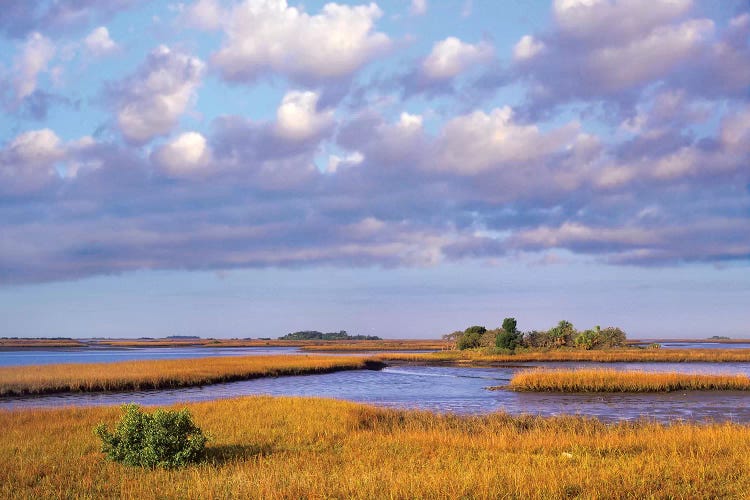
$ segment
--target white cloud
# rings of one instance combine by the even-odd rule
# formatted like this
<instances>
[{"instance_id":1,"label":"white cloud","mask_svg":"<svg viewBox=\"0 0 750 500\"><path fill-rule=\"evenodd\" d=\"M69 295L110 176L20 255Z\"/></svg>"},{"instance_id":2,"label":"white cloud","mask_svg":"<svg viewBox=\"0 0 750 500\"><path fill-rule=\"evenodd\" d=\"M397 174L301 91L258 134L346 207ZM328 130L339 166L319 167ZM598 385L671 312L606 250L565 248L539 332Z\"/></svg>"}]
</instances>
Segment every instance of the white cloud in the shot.
<instances>
[{"instance_id":1,"label":"white cloud","mask_svg":"<svg viewBox=\"0 0 750 500\"><path fill-rule=\"evenodd\" d=\"M734 153L741 153L750 154L750 106L746 106L733 112L723 119L721 124L720 137L721 141L728 149Z\"/></svg>"},{"instance_id":2,"label":"white cloud","mask_svg":"<svg viewBox=\"0 0 750 500\"><path fill-rule=\"evenodd\" d=\"M334 3L327 3L319 14L310 15L299 9L288 6L286 0L246 0L234 8L229 16L230 21L225 31L226 36L223 47L211 59L226 79L236 81L251 81L265 72L274 72L304 81L315 81L343 77L352 73L389 48L391 44L387 35L374 31L375 21L383 14L375 3L351 7Z\"/></svg>"},{"instance_id":3,"label":"white cloud","mask_svg":"<svg viewBox=\"0 0 750 500\"><path fill-rule=\"evenodd\" d=\"M331 174L336 173L341 168L347 168L361 164L365 158L363 154L357 151L356 151L344 157L341 157L337 155L330 155L325 172Z\"/></svg>"},{"instance_id":4,"label":"white cloud","mask_svg":"<svg viewBox=\"0 0 750 500\"><path fill-rule=\"evenodd\" d=\"M221 25L224 17L224 13L219 3L215 0L197 0L186 9L184 17L185 21L191 26L205 30L213 30L218 29Z\"/></svg>"},{"instance_id":5,"label":"white cloud","mask_svg":"<svg viewBox=\"0 0 750 500\"><path fill-rule=\"evenodd\" d=\"M558 248L575 247L581 245L604 245L612 247L622 246L631 247L654 245L660 241L658 233L637 227L592 227L576 222L565 222L558 227L543 226L536 228L519 232L512 237L512 245L528 248Z\"/></svg>"},{"instance_id":6,"label":"white cloud","mask_svg":"<svg viewBox=\"0 0 750 500\"><path fill-rule=\"evenodd\" d=\"M515 168L539 168L539 160L545 156L572 145L578 136L579 128L576 123L543 134L536 125L521 125L514 122L512 110L508 106L492 110L489 114L479 111L453 118L445 126L437 141L435 162L429 162L430 168L444 169L461 174L474 174L484 171L509 166Z\"/></svg>"},{"instance_id":7,"label":"white cloud","mask_svg":"<svg viewBox=\"0 0 750 500\"><path fill-rule=\"evenodd\" d=\"M420 115L416 115L405 112L402 112L399 119L398 126L406 130L414 130L421 129L423 125L423 117Z\"/></svg>"},{"instance_id":8,"label":"white cloud","mask_svg":"<svg viewBox=\"0 0 750 500\"><path fill-rule=\"evenodd\" d=\"M22 194L39 189L55 178L55 163L63 159L66 153L65 148L58 136L51 129L41 129L25 132L17 136L4 148L0 150L0 193L7 192Z\"/></svg>"},{"instance_id":9,"label":"white cloud","mask_svg":"<svg viewBox=\"0 0 750 500\"><path fill-rule=\"evenodd\" d=\"M472 66L490 60L494 54L494 48L490 43L482 42L475 44L466 43L454 37L449 37L441 41L435 43L430 53L422 63L422 74L432 80L446 80L456 76Z\"/></svg>"},{"instance_id":10,"label":"white cloud","mask_svg":"<svg viewBox=\"0 0 750 500\"><path fill-rule=\"evenodd\" d=\"M665 26L656 29L647 36L620 46L604 46L592 50L585 65L591 78L597 79L600 85L606 89L613 90L624 88L644 81L660 77L698 53L703 44L713 33L714 26L711 20L693 20L674 26Z\"/></svg>"},{"instance_id":11,"label":"white cloud","mask_svg":"<svg viewBox=\"0 0 750 500\"><path fill-rule=\"evenodd\" d=\"M49 39L37 32L35 32L29 35L21 50L20 54L15 58L14 70L15 76L14 82L16 97L20 100L32 94L36 89L38 75L47 70L48 65L54 56L56 51L54 45Z\"/></svg>"},{"instance_id":12,"label":"white cloud","mask_svg":"<svg viewBox=\"0 0 750 500\"><path fill-rule=\"evenodd\" d=\"M23 133L16 137L9 145L9 149L15 153L19 159L26 163L35 165L42 164L58 159L64 154L59 137L51 129L42 129Z\"/></svg>"},{"instance_id":13,"label":"white cloud","mask_svg":"<svg viewBox=\"0 0 750 500\"><path fill-rule=\"evenodd\" d=\"M411 0L411 6L410 11L412 15L423 15L427 12L428 8L428 4L427 0Z\"/></svg>"},{"instance_id":14,"label":"white cloud","mask_svg":"<svg viewBox=\"0 0 750 500\"><path fill-rule=\"evenodd\" d=\"M532 58L541 52L545 47L544 43L536 39L530 35L524 35L514 47L513 54L515 60L520 61Z\"/></svg>"},{"instance_id":15,"label":"white cloud","mask_svg":"<svg viewBox=\"0 0 750 500\"><path fill-rule=\"evenodd\" d=\"M154 155L156 162L163 167L168 174L179 177L193 177L205 174L212 157L211 151L204 136L197 132L184 132L158 149Z\"/></svg>"},{"instance_id":16,"label":"white cloud","mask_svg":"<svg viewBox=\"0 0 750 500\"><path fill-rule=\"evenodd\" d=\"M127 140L134 143L144 143L156 136L168 134L176 124L179 118L187 108L201 80L205 65L197 58L171 50L165 46L160 46L151 53L142 67L131 77L121 84L115 97L118 102L117 117L118 126Z\"/></svg>"},{"instance_id":17,"label":"white cloud","mask_svg":"<svg viewBox=\"0 0 750 500\"><path fill-rule=\"evenodd\" d=\"M118 46L110 37L108 29L104 26L100 26L92 31L85 39L84 43L88 51L95 56L101 56L109 54L118 50Z\"/></svg>"},{"instance_id":18,"label":"white cloud","mask_svg":"<svg viewBox=\"0 0 750 500\"><path fill-rule=\"evenodd\" d=\"M554 0L553 13L560 29L567 38L596 41L600 44L611 44L633 39L648 33L654 28L679 18L688 12L693 4L690 0Z\"/></svg>"},{"instance_id":19,"label":"white cloud","mask_svg":"<svg viewBox=\"0 0 750 500\"><path fill-rule=\"evenodd\" d=\"M317 106L319 94L308 91L304 92L292 91L285 94L277 111L276 129L278 134L287 139L301 141L313 138L330 128L333 124L333 109L318 111Z\"/></svg>"}]
</instances>

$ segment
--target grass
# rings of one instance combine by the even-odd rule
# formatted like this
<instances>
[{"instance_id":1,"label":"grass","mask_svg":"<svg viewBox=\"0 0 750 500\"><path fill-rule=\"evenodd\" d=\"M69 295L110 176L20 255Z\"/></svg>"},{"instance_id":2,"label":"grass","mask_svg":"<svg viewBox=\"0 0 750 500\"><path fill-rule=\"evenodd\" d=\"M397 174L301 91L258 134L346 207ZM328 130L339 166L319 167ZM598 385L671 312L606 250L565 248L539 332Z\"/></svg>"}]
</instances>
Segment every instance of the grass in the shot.
<instances>
[{"instance_id":1,"label":"grass","mask_svg":"<svg viewBox=\"0 0 750 500\"><path fill-rule=\"evenodd\" d=\"M580 350L564 349L541 351L521 351L514 354L489 354L480 350L448 351L420 354L393 353L379 355L378 358L387 361L396 361L435 364L482 364L528 362L685 362L750 362L750 349L652 349L623 348L606 350Z\"/></svg>"},{"instance_id":2,"label":"grass","mask_svg":"<svg viewBox=\"0 0 750 500\"><path fill-rule=\"evenodd\" d=\"M0 339L0 349L13 349L34 348L85 347L85 344L76 340L70 339L31 339L18 338L16 339Z\"/></svg>"},{"instance_id":3,"label":"grass","mask_svg":"<svg viewBox=\"0 0 750 500\"><path fill-rule=\"evenodd\" d=\"M389 340L379 341L357 340L265 340L253 339L249 340L227 339L136 339L132 340L97 340L96 344L101 346L116 347L256 347L299 347L303 350L326 352L345 352L419 350L435 350L447 348L448 343L440 340Z\"/></svg>"},{"instance_id":4,"label":"grass","mask_svg":"<svg viewBox=\"0 0 750 500\"><path fill-rule=\"evenodd\" d=\"M0 396L43 394L62 392L86 392L136 390L192 386L273 376L314 374L345 370L383 367L382 363L361 357L289 355L280 356L215 357L194 359L131 361L112 363L40 365L0 368Z\"/></svg>"},{"instance_id":5,"label":"grass","mask_svg":"<svg viewBox=\"0 0 750 500\"><path fill-rule=\"evenodd\" d=\"M314 345L305 345L300 348L304 351L333 352L393 351L408 350L437 350L446 349L449 344L445 341L435 340L389 340L373 341L364 340L360 341L328 341Z\"/></svg>"},{"instance_id":6,"label":"grass","mask_svg":"<svg viewBox=\"0 0 750 500\"><path fill-rule=\"evenodd\" d=\"M512 377L508 388L517 391L552 392L664 392L688 390L750 390L750 378L745 375L721 375L647 372L641 371L624 371L608 369L547 370L546 369L520 371Z\"/></svg>"},{"instance_id":7,"label":"grass","mask_svg":"<svg viewBox=\"0 0 750 500\"><path fill-rule=\"evenodd\" d=\"M379 409L347 402L300 398L275 398L259 396L187 405L198 425L211 436L205 463L175 471L137 469L105 461L92 429L101 420L112 426L120 417L119 407L0 411L0 497L9 498L510 498L746 498L750 493L750 427L735 424L639 423L607 424L579 417L513 417L501 414L479 417L461 417L420 412Z\"/></svg>"}]
</instances>

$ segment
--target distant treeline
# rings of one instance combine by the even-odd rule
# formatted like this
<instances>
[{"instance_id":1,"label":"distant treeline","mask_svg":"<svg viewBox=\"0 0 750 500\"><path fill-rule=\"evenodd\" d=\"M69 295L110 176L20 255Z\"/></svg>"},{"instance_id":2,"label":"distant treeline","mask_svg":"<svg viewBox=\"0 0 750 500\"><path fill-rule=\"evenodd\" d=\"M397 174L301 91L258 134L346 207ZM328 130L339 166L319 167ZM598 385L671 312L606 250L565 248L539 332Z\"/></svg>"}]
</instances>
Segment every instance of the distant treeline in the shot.
<instances>
[{"instance_id":1,"label":"distant treeline","mask_svg":"<svg viewBox=\"0 0 750 500\"><path fill-rule=\"evenodd\" d=\"M350 335L344 330L341 331L325 333L318 331L301 331L295 332L279 337L279 340L383 340L377 336L355 335Z\"/></svg>"},{"instance_id":2,"label":"distant treeline","mask_svg":"<svg viewBox=\"0 0 750 500\"><path fill-rule=\"evenodd\" d=\"M603 328L596 326L591 329L579 331L570 322L563 320L549 330L523 332L517 329L517 323L515 318L505 318L501 327L489 330L483 326L471 326L463 331L457 331L443 336L443 339L455 342L455 348L461 350L479 348L495 348L514 352L517 348L534 349L572 348L585 349L606 349L625 346L626 336L624 331L617 327L609 327Z\"/></svg>"}]
</instances>

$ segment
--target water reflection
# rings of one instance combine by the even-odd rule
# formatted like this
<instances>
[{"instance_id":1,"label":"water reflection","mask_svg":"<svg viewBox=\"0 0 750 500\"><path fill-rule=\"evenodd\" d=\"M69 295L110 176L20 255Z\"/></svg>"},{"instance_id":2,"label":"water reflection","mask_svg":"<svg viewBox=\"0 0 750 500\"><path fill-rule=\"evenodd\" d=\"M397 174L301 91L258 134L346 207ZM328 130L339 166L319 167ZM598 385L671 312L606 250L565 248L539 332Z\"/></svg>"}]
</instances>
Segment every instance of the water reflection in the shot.
<instances>
[{"instance_id":1,"label":"water reflection","mask_svg":"<svg viewBox=\"0 0 750 500\"><path fill-rule=\"evenodd\" d=\"M414 408L465 414L477 414L500 411L516 414L527 413L543 415L579 414L598 417L605 420L631 420L644 417L665 421L677 419L696 420L712 419L750 422L750 394L743 392L682 392L651 394L549 394L517 393L506 391L487 391L485 387L507 384L517 367L479 368L455 367L393 366L380 371L351 371L320 375L260 379L192 388L127 393L73 394L3 399L0 408L77 405L107 405L133 402L145 405L163 405L191 401L202 401L256 394L327 397L399 408ZM716 364L677 364L667 367L663 364L622 363L613 365L617 368L632 368L695 371L707 370ZM747 365L724 366L728 373L749 373L750 369Z\"/></svg>"}]
</instances>

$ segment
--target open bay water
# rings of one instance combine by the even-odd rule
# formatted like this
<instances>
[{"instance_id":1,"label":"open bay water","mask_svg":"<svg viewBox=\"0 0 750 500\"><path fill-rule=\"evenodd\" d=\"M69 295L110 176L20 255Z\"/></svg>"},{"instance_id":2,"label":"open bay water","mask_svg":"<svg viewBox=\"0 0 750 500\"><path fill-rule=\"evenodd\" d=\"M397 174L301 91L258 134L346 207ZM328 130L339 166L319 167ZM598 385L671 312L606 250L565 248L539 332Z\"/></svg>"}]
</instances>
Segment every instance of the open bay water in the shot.
<instances>
[{"instance_id":1,"label":"open bay water","mask_svg":"<svg viewBox=\"0 0 750 500\"><path fill-rule=\"evenodd\" d=\"M632 420L646 418L666 422L678 420L702 421L711 420L750 423L750 393L738 391L695 391L648 394L587 394L519 393L504 390L490 391L487 387L507 384L516 371L540 366L559 368L603 367L607 368L710 373L742 373L750 375L749 363L520 363L512 365L493 367L466 367L394 365L380 371L362 370L338 372L330 374L267 378L198 387L130 392L90 393L73 393L0 399L0 408L114 405L132 402L143 405L165 405L212 400L250 395L295 396L322 397L353 401L387 407L425 410L463 414L483 414L500 411L513 414L560 415L580 415L596 417L606 421Z\"/></svg>"},{"instance_id":2,"label":"open bay water","mask_svg":"<svg viewBox=\"0 0 750 500\"><path fill-rule=\"evenodd\" d=\"M146 360L191 359L207 357L228 356L273 355L299 354L304 353L296 347L164 347L77 347L70 348L0 350L0 367L7 366L23 366L68 363L104 363L124 361Z\"/></svg>"}]
</instances>

